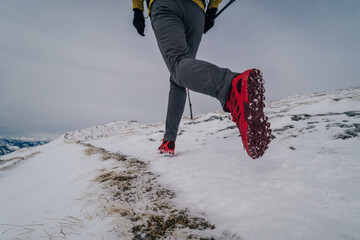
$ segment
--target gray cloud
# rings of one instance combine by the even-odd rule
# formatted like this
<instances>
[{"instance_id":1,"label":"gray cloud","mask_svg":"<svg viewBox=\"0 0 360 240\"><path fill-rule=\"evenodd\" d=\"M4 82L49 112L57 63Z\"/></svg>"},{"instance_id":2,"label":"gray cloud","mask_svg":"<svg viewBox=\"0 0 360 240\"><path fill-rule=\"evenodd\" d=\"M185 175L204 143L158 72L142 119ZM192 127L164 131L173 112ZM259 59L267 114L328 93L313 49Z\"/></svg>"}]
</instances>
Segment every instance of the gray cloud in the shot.
<instances>
[{"instance_id":1,"label":"gray cloud","mask_svg":"<svg viewBox=\"0 0 360 240\"><path fill-rule=\"evenodd\" d=\"M159 53L148 19L146 23L146 38L139 37L132 26L131 1L99 1L89 0L69 1L50 1L36 0L30 1L2 0L0 7L0 135L19 136L52 136L70 130L123 119L150 122L162 121L166 113L168 86L168 72ZM236 2L216 21L216 25L204 38L197 57L239 72L252 67L257 67L263 70L266 79L267 99L276 99L298 93L344 88L359 85L359 81L356 72L359 65L360 19L360 3L354 0L334 1L330 0L308 1L263 0L259 1L244 0ZM195 114L221 109L217 101L201 94L192 93L192 99Z\"/></svg>"}]
</instances>

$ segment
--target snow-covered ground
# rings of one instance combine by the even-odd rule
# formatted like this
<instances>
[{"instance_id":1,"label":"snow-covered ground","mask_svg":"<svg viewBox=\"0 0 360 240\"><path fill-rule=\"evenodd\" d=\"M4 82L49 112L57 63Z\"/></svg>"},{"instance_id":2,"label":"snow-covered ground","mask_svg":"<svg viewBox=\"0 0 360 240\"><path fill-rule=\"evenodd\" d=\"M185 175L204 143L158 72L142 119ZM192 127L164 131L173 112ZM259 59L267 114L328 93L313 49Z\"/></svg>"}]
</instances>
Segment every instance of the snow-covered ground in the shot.
<instances>
[{"instance_id":1,"label":"snow-covered ground","mask_svg":"<svg viewBox=\"0 0 360 240\"><path fill-rule=\"evenodd\" d=\"M298 239L330 239L356 240L360 237L360 87L343 90L294 96L267 104L266 110L272 124L273 138L270 147L262 158L253 161L243 150L238 131L228 114L221 112L210 113L199 116L194 120L183 119L174 156L157 155L156 150L163 135L164 123L148 124L123 121L68 133L46 145L19 151L0 157L0 239L142 239L159 222L164 225L167 220L186 216L190 223L179 222L162 233L168 238L182 239L191 236L195 239L202 237L220 239L254 239L258 240L275 239L279 240Z\"/></svg>"}]
</instances>

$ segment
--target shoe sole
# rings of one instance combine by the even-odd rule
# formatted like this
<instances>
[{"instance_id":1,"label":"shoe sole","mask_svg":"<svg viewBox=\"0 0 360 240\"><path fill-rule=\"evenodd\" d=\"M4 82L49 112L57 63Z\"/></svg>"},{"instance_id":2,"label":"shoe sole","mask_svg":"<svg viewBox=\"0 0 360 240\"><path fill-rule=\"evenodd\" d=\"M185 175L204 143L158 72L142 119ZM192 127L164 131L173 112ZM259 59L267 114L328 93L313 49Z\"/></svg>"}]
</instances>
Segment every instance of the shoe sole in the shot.
<instances>
[{"instance_id":1,"label":"shoe sole","mask_svg":"<svg viewBox=\"0 0 360 240\"><path fill-rule=\"evenodd\" d=\"M163 154L174 155L174 152L169 152L161 151L156 152L159 154Z\"/></svg>"},{"instance_id":2,"label":"shoe sole","mask_svg":"<svg viewBox=\"0 0 360 240\"><path fill-rule=\"evenodd\" d=\"M257 69L250 69L238 76L233 83L233 88L236 88L240 95L236 93L241 114L239 119L236 122L240 132L244 147L251 158L256 159L263 155L271 140L271 133L270 124L268 121L268 117L265 115L263 110L265 106L264 102L265 98L264 93L265 92L264 85L264 80L261 71Z\"/></svg>"}]
</instances>

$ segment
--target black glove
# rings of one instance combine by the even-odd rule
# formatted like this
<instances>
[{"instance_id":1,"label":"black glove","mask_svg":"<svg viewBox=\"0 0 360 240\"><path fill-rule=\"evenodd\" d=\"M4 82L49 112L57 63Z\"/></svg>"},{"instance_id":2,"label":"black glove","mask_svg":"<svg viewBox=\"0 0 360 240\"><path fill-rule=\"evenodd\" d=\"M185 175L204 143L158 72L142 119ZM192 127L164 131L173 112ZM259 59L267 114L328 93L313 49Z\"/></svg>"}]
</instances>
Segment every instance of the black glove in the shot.
<instances>
[{"instance_id":1,"label":"black glove","mask_svg":"<svg viewBox=\"0 0 360 240\"><path fill-rule=\"evenodd\" d=\"M205 18L204 33L205 33L214 26L216 11L217 13L217 8L209 8L211 9L207 9L205 16Z\"/></svg>"},{"instance_id":2,"label":"black glove","mask_svg":"<svg viewBox=\"0 0 360 240\"><path fill-rule=\"evenodd\" d=\"M137 31L141 36L145 36L144 32L145 26L145 21L143 13L143 11L137 8L135 8L133 9L134 13L133 24Z\"/></svg>"}]
</instances>

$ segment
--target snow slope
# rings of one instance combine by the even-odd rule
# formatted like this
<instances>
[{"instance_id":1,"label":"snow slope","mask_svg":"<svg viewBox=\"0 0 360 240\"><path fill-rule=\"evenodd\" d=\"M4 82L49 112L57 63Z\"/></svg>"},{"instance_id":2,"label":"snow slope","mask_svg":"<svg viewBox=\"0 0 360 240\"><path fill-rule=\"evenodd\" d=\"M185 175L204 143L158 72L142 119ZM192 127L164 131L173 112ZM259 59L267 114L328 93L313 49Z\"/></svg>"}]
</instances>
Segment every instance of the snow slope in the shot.
<instances>
[{"instance_id":1,"label":"snow slope","mask_svg":"<svg viewBox=\"0 0 360 240\"><path fill-rule=\"evenodd\" d=\"M202 217L215 226L212 230L180 230L166 237L181 239L190 234L218 239L275 239L279 240L298 239L342 239L347 240L360 239L360 87L336 91L294 96L268 103L266 110L272 124L273 138L270 147L261 159L253 160L247 156L242 147L238 131L227 113L219 112L200 115L195 120L183 119L177 141L175 157L155 154L164 130L164 123L150 125L123 121L71 132L46 145L9 154L0 158L8 166L0 171L0 239L41 239L132 239L138 231L142 218L148 219L148 227L154 224L153 218L145 218L152 214L168 214L165 208L153 210L164 194L167 206L179 209L189 209L189 214ZM110 179L131 178L132 184L125 188L121 179L114 183ZM134 193L134 188L145 189L138 192ZM135 220L128 214L136 216ZM140 234L137 239L145 236Z\"/></svg>"}]
</instances>

